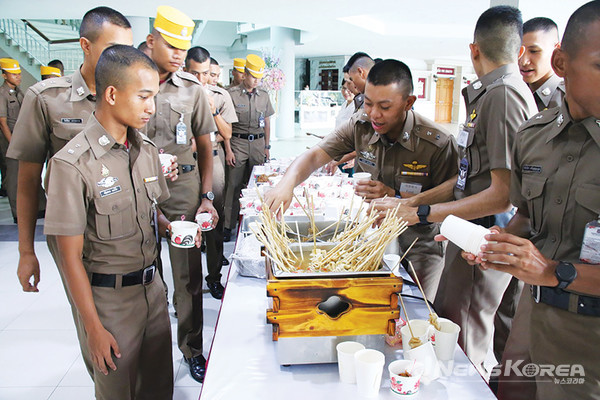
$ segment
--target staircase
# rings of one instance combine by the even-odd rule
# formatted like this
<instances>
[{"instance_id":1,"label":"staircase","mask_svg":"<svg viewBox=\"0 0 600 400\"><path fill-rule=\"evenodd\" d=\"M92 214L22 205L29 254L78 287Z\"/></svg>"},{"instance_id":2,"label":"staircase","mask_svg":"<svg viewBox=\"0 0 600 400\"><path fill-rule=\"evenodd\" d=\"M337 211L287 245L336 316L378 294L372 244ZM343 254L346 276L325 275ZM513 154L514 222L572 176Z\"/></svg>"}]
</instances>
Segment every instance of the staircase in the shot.
<instances>
[{"instance_id":1,"label":"staircase","mask_svg":"<svg viewBox=\"0 0 600 400\"><path fill-rule=\"evenodd\" d=\"M83 55L78 40L78 36L79 20L24 20L0 19L0 57L9 57L19 61L23 74L22 88L26 88L40 79L40 66L45 64L54 59L58 59L63 62L65 69L65 74L71 74L83 63Z\"/></svg>"}]
</instances>

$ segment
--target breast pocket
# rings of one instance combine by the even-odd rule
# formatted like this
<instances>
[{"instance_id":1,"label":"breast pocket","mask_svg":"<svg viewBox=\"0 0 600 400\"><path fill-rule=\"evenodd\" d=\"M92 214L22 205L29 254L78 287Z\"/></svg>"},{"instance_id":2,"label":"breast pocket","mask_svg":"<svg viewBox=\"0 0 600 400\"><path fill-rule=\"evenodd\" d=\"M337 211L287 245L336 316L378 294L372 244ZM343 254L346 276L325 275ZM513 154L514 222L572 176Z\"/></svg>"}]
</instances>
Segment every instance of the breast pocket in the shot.
<instances>
[{"instance_id":1,"label":"breast pocket","mask_svg":"<svg viewBox=\"0 0 600 400\"><path fill-rule=\"evenodd\" d=\"M539 176L523 175L521 194L527 201L530 221L534 234L540 231L543 215L543 193L547 178Z\"/></svg>"},{"instance_id":2,"label":"breast pocket","mask_svg":"<svg viewBox=\"0 0 600 400\"><path fill-rule=\"evenodd\" d=\"M182 120L186 127L186 133L188 145L193 137L192 122L192 116L193 106L186 104L170 103L169 108L170 106L170 128L173 134L176 135L177 124Z\"/></svg>"},{"instance_id":3,"label":"breast pocket","mask_svg":"<svg viewBox=\"0 0 600 400\"><path fill-rule=\"evenodd\" d=\"M94 202L96 213L95 218L97 235L100 240L111 240L129 237L135 233L136 227L135 211L132 198L125 193L117 198L110 196L103 198L96 198Z\"/></svg>"},{"instance_id":4,"label":"breast pocket","mask_svg":"<svg viewBox=\"0 0 600 400\"><path fill-rule=\"evenodd\" d=\"M469 176L475 175L479 173L481 169L481 161L480 150L475 141L475 128L468 128L467 150L466 148L468 156L470 173Z\"/></svg>"},{"instance_id":5,"label":"breast pocket","mask_svg":"<svg viewBox=\"0 0 600 400\"><path fill-rule=\"evenodd\" d=\"M57 151L63 147L69 141L84 129L84 122L78 123L66 123L59 121L54 122L52 126L53 132L52 130L51 141L53 148Z\"/></svg>"},{"instance_id":6,"label":"breast pocket","mask_svg":"<svg viewBox=\"0 0 600 400\"><path fill-rule=\"evenodd\" d=\"M576 222L586 223L599 218L600 214L600 186L591 184L582 184L577 188L575 196L576 201L579 207L576 209L575 216Z\"/></svg>"}]
</instances>

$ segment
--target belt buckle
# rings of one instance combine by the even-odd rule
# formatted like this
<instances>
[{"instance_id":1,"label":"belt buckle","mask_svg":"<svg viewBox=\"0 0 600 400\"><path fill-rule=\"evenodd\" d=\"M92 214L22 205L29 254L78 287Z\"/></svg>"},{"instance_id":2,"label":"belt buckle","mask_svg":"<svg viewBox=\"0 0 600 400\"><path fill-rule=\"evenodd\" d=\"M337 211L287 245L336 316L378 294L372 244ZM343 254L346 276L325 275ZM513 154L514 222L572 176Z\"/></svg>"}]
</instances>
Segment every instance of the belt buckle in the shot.
<instances>
[{"instance_id":1,"label":"belt buckle","mask_svg":"<svg viewBox=\"0 0 600 400\"><path fill-rule=\"evenodd\" d=\"M152 266L147 267L143 270L142 277L142 283L144 286L149 284L152 283L155 275L156 269L155 265L150 265Z\"/></svg>"},{"instance_id":2,"label":"belt buckle","mask_svg":"<svg viewBox=\"0 0 600 400\"><path fill-rule=\"evenodd\" d=\"M532 285L530 288L532 296L536 304L540 302L541 290L540 286L536 285Z\"/></svg>"},{"instance_id":3,"label":"belt buckle","mask_svg":"<svg viewBox=\"0 0 600 400\"><path fill-rule=\"evenodd\" d=\"M248 137L248 141L252 142L253 141L255 140L255 136L253 134L249 134Z\"/></svg>"}]
</instances>

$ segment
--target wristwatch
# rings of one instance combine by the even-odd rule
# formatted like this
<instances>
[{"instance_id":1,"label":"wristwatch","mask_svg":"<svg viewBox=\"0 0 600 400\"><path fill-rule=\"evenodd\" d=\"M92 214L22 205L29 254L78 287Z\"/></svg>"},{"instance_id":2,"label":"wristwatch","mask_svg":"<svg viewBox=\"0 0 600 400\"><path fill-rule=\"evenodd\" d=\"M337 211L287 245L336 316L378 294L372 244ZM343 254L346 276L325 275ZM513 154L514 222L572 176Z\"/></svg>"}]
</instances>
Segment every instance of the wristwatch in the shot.
<instances>
[{"instance_id":1,"label":"wristwatch","mask_svg":"<svg viewBox=\"0 0 600 400\"><path fill-rule=\"evenodd\" d=\"M166 228L165 232L165 236L167 239L171 239L171 232L169 228Z\"/></svg>"},{"instance_id":2,"label":"wristwatch","mask_svg":"<svg viewBox=\"0 0 600 400\"><path fill-rule=\"evenodd\" d=\"M427 220L427 218L430 213L431 209L429 205L422 205L418 206L417 214L419 218L419 222L420 221L418 225L428 225L432 223Z\"/></svg>"},{"instance_id":3,"label":"wristwatch","mask_svg":"<svg viewBox=\"0 0 600 400\"><path fill-rule=\"evenodd\" d=\"M577 271L575 267L572 263L560 261L555 271L555 275L559 282L556 287L560 289L564 289L572 283L577 276Z\"/></svg>"},{"instance_id":4,"label":"wristwatch","mask_svg":"<svg viewBox=\"0 0 600 400\"><path fill-rule=\"evenodd\" d=\"M214 195L212 191L209 191L209 192L201 194L201 199L203 199L205 198L211 201L215 200L214 199Z\"/></svg>"},{"instance_id":5,"label":"wristwatch","mask_svg":"<svg viewBox=\"0 0 600 400\"><path fill-rule=\"evenodd\" d=\"M265 145L265 149L270 150L271 149L271 145Z\"/></svg>"},{"instance_id":6,"label":"wristwatch","mask_svg":"<svg viewBox=\"0 0 600 400\"><path fill-rule=\"evenodd\" d=\"M219 110L217 110L211 115L214 117L215 117L220 114Z\"/></svg>"}]
</instances>

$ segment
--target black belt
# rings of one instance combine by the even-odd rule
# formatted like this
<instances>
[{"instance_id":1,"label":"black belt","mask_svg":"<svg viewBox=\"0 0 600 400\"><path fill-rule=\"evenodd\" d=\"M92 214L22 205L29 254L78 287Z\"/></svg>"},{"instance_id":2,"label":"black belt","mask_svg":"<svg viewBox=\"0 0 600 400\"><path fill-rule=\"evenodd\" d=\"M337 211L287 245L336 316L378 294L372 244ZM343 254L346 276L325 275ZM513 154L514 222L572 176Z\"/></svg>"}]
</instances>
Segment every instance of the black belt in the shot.
<instances>
[{"instance_id":1,"label":"black belt","mask_svg":"<svg viewBox=\"0 0 600 400\"><path fill-rule=\"evenodd\" d=\"M600 316L600 298L591 296L579 295L556 288L532 285L531 288L532 295L536 303L540 302L557 308L581 315L594 316Z\"/></svg>"},{"instance_id":2,"label":"black belt","mask_svg":"<svg viewBox=\"0 0 600 400\"><path fill-rule=\"evenodd\" d=\"M145 285L150 284L153 280L155 275L156 269L155 265L151 265L143 269L123 275L122 276L122 280L121 287L137 285L140 284ZM117 274L110 274L92 273L91 282L91 286L108 287L114 288L116 285L116 280Z\"/></svg>"},{"instance_id":3,"label":"black belt","mask_svg":"<svg viewBox=\"0 0 600 400\"><path fill-rule=\"evenodd\" d=\"M264 133L254 134L241 134L233 133L232 135L239 138L246 139L250 141L254 141L255 139L259 139L264 137Z\"/></svg>"},{"instance_id":4,"label":"black belt","mask_svg":"<svg viewBox=\"0 0 600 400\"><path fill-rule=\"evenodd\" d=\"M195 169L195 165L187 165L183 164L185 165L179 165L180 168L182 173L187 173L193 171Z\"/></svg>"},{"instance_id":5,"label":"black belt","mask_svg":"<svg viewBox=\"0 0 600 400\"><path fill-rule=\"evenodd\" d=\"M496 219L494 215L490 215L492 216L487 216L475 219L469 221L475 224L480 225L488 229L496 224Z\"/></svg>"}]
</instances>

